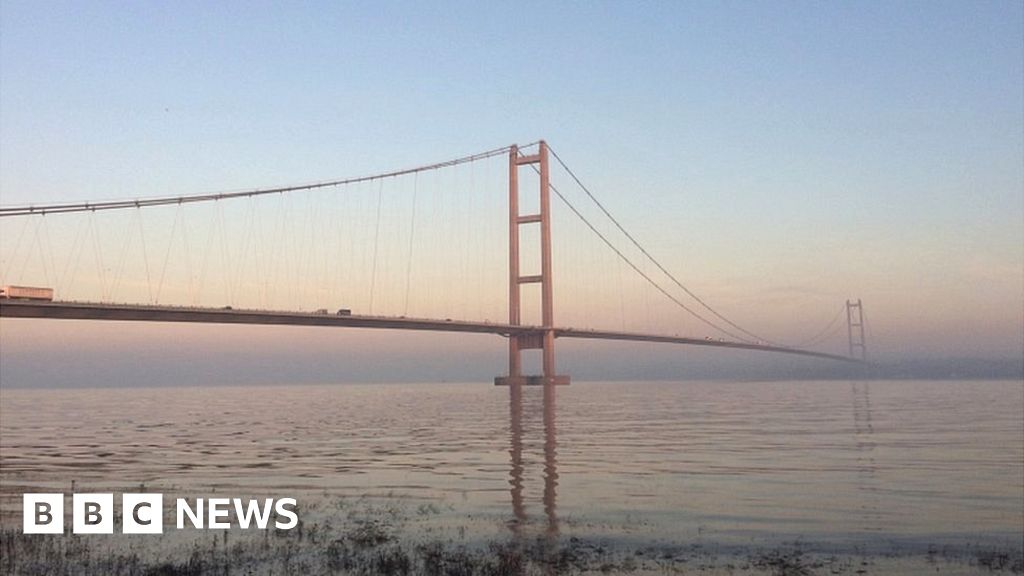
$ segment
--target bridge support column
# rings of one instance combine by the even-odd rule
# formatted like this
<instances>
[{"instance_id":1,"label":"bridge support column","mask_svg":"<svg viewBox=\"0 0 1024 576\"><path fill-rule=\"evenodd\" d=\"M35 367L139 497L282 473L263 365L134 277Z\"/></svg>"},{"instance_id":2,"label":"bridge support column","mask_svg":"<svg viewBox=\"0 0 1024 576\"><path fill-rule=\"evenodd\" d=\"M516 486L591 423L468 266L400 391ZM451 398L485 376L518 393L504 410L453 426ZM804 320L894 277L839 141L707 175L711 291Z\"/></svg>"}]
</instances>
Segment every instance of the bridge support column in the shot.
<instances>
[{"instance_id":1,"label":"bridge support column","mask_svg":"<svg viewBox=\"0 0 1024 576\"><path fill-rule=\"evenodd\" d=\"M554 348L555 334L554 330L551 243L550 195L548 148L546 142L540 141L537 154L521 156L517 146L511 147L509 162L509 325L522 326L521 309L521 288L523 284L534 283L541 284L542 321L539 329L509 335L509 375L495 378L495 385L544 385L569 384L569 376L556 375ZM519 251L520 239L520 226L539 223L541 242L541 274L521 276ZM519 209L519 197L518 172L520 166L539 164L540 187L540 210L538 214L521 215ZM527 349L542 349L542 374L538 376L523 376L522 371L521 351Z\"/></svg>"},{"instance_id":2,"label":"bridge support column","mask_svg":"<svg viewBox=\"0 0 1024 576\"><path fill-rule=\"evenodd\" d=\"M866 361L867 354L864 327L864 319L862 301L859 299L855 301L847 300L846 305L848 331L849 353L849 357Z\"/></svg>"}]
</instances>

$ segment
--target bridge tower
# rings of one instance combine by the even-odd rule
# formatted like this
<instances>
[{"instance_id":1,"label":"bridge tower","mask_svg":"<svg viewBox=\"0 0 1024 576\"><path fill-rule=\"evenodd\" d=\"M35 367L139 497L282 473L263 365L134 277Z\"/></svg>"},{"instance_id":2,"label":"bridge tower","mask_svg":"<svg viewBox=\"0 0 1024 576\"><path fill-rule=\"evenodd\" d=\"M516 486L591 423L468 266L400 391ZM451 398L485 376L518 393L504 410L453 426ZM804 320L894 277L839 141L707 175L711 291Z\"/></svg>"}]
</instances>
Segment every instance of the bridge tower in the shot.
<instances>
[{"instance_id":1,"label":"bridge tower","mask_svg":"<svg viewBox=\"0 0 1024 576\"><path fill-rule=\"evenodd\" d=\"M852 359L859 356L859 360L866 361L867 356L866 347L863 308L861 299L855 301L847 300L846 305L848 331L849 355ZM855 357L855 350L859 353Z\"/></svg>"},{"instance_id":2,"label":"bridge tower","mask_svg":"<svg viewBox=\"0 0 1024 576\"><path fill-rule=\"evenodd\" d=\"M495 377L495 385L517 385L527 384L548 386L569 383L569 376L556 375L554 344L555 338L553 312L553 301L549 167L549 155L547 143L542 140L539 144L537 153L532 155L520 155L518 146L512 146L509 155L509 325L521 326L521 290L523 284L537 283L541 284L541 298L542 316L541 327L537 330L509 335L509 375ZM522 226L534 224L540 226L541 271L539 275L520 275L520 230ZM520 166L540 165L535 167L539 173L539 213L522 215L519 210L519 172ZM542 349L543 374L539 376L523 376L521 351L527 349Z\"/></svg>"}]
</instances>

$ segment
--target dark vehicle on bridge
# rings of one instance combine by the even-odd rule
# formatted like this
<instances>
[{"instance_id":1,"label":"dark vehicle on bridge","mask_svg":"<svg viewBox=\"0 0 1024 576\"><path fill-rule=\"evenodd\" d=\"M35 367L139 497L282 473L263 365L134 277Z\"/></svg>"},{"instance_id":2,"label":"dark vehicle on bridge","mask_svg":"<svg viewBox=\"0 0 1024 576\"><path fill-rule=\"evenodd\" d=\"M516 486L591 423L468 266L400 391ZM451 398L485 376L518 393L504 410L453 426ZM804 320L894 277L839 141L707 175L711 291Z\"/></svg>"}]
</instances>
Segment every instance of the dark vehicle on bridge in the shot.
<instances>
[{"instance_id":1,"label":"dark vehicle on bridge","mask_svg":"<svg viewBox=\"0 0 1024 576\"><path fill-rule=\"evenodd\" d=\"M343 309L345 308L337 310L336 315L341 316L351 316L351 313L352 314L350 309Z\"/></svg>"}]
</instances>

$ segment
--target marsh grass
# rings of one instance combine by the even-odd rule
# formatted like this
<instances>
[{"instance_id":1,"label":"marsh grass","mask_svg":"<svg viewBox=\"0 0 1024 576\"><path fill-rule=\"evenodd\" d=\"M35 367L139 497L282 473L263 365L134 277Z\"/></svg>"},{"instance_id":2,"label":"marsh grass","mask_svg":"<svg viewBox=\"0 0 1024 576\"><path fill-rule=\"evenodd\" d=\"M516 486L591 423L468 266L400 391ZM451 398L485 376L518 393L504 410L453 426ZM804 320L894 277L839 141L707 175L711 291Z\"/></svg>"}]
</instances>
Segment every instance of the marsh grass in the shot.
<instances>
[{"instance_id":1,"label":"marsh grass","mask_svg":"<svg viewBox=\"0 0 1024 576\"><path fill-rule=\"evenodd\" d=\"M696 574L802 576L817 574L847 574L930 573L937 574L1024 574L1024 555L1018 547L975 546L957 550L933 547L919 554L906 552L835 554L809 550L800 544L770 548L726 549L700 543L640 545L605 539L553 535L536 526L524 526L517 532L505 532L496 537L481 537L455 527L438 530L423 530L422 522L448 524L435 505L326 499L303 507L300 524L293 530L208 531L167 529L162 537L114 535L26 535L9 524L0 530L0 575L54 576L246 576L304 574L318 575L473 576L524 576L566 574L595 575L655 575Z\"/></svg>"}]
</instances>

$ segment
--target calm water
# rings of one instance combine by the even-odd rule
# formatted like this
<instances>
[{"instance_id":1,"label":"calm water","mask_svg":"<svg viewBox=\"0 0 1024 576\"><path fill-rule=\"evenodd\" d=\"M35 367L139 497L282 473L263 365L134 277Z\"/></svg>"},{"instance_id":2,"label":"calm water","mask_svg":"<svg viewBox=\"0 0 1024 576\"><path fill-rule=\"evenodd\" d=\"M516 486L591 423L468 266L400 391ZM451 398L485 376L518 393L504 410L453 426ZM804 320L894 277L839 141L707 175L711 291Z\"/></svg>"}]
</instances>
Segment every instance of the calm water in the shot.
<instances>
[{"instance_id":1,"label":"calm water","mask_svg":"<svg viewBox=\"0 0 1024 576\"><path fill-rule=\"evenodd\" d=\"M193 493L298 495L302 498L372 496L436 503L444 522L464 522L500 530L523 525L570 535L719 542L723 545L795 540L852 548L1019 542L1024 530L1024 384L1017 382L916 382L640 383L578 383L557 389L556 410L545 413L542 389L528 388L516 402L508 389L482 384L353 385L147 389L3 390L0 405L0 479L6 523L20 515L20 492L45 488L59 491L122 490L145 484L148 489Z\"/></svg>"}]
</instances>

